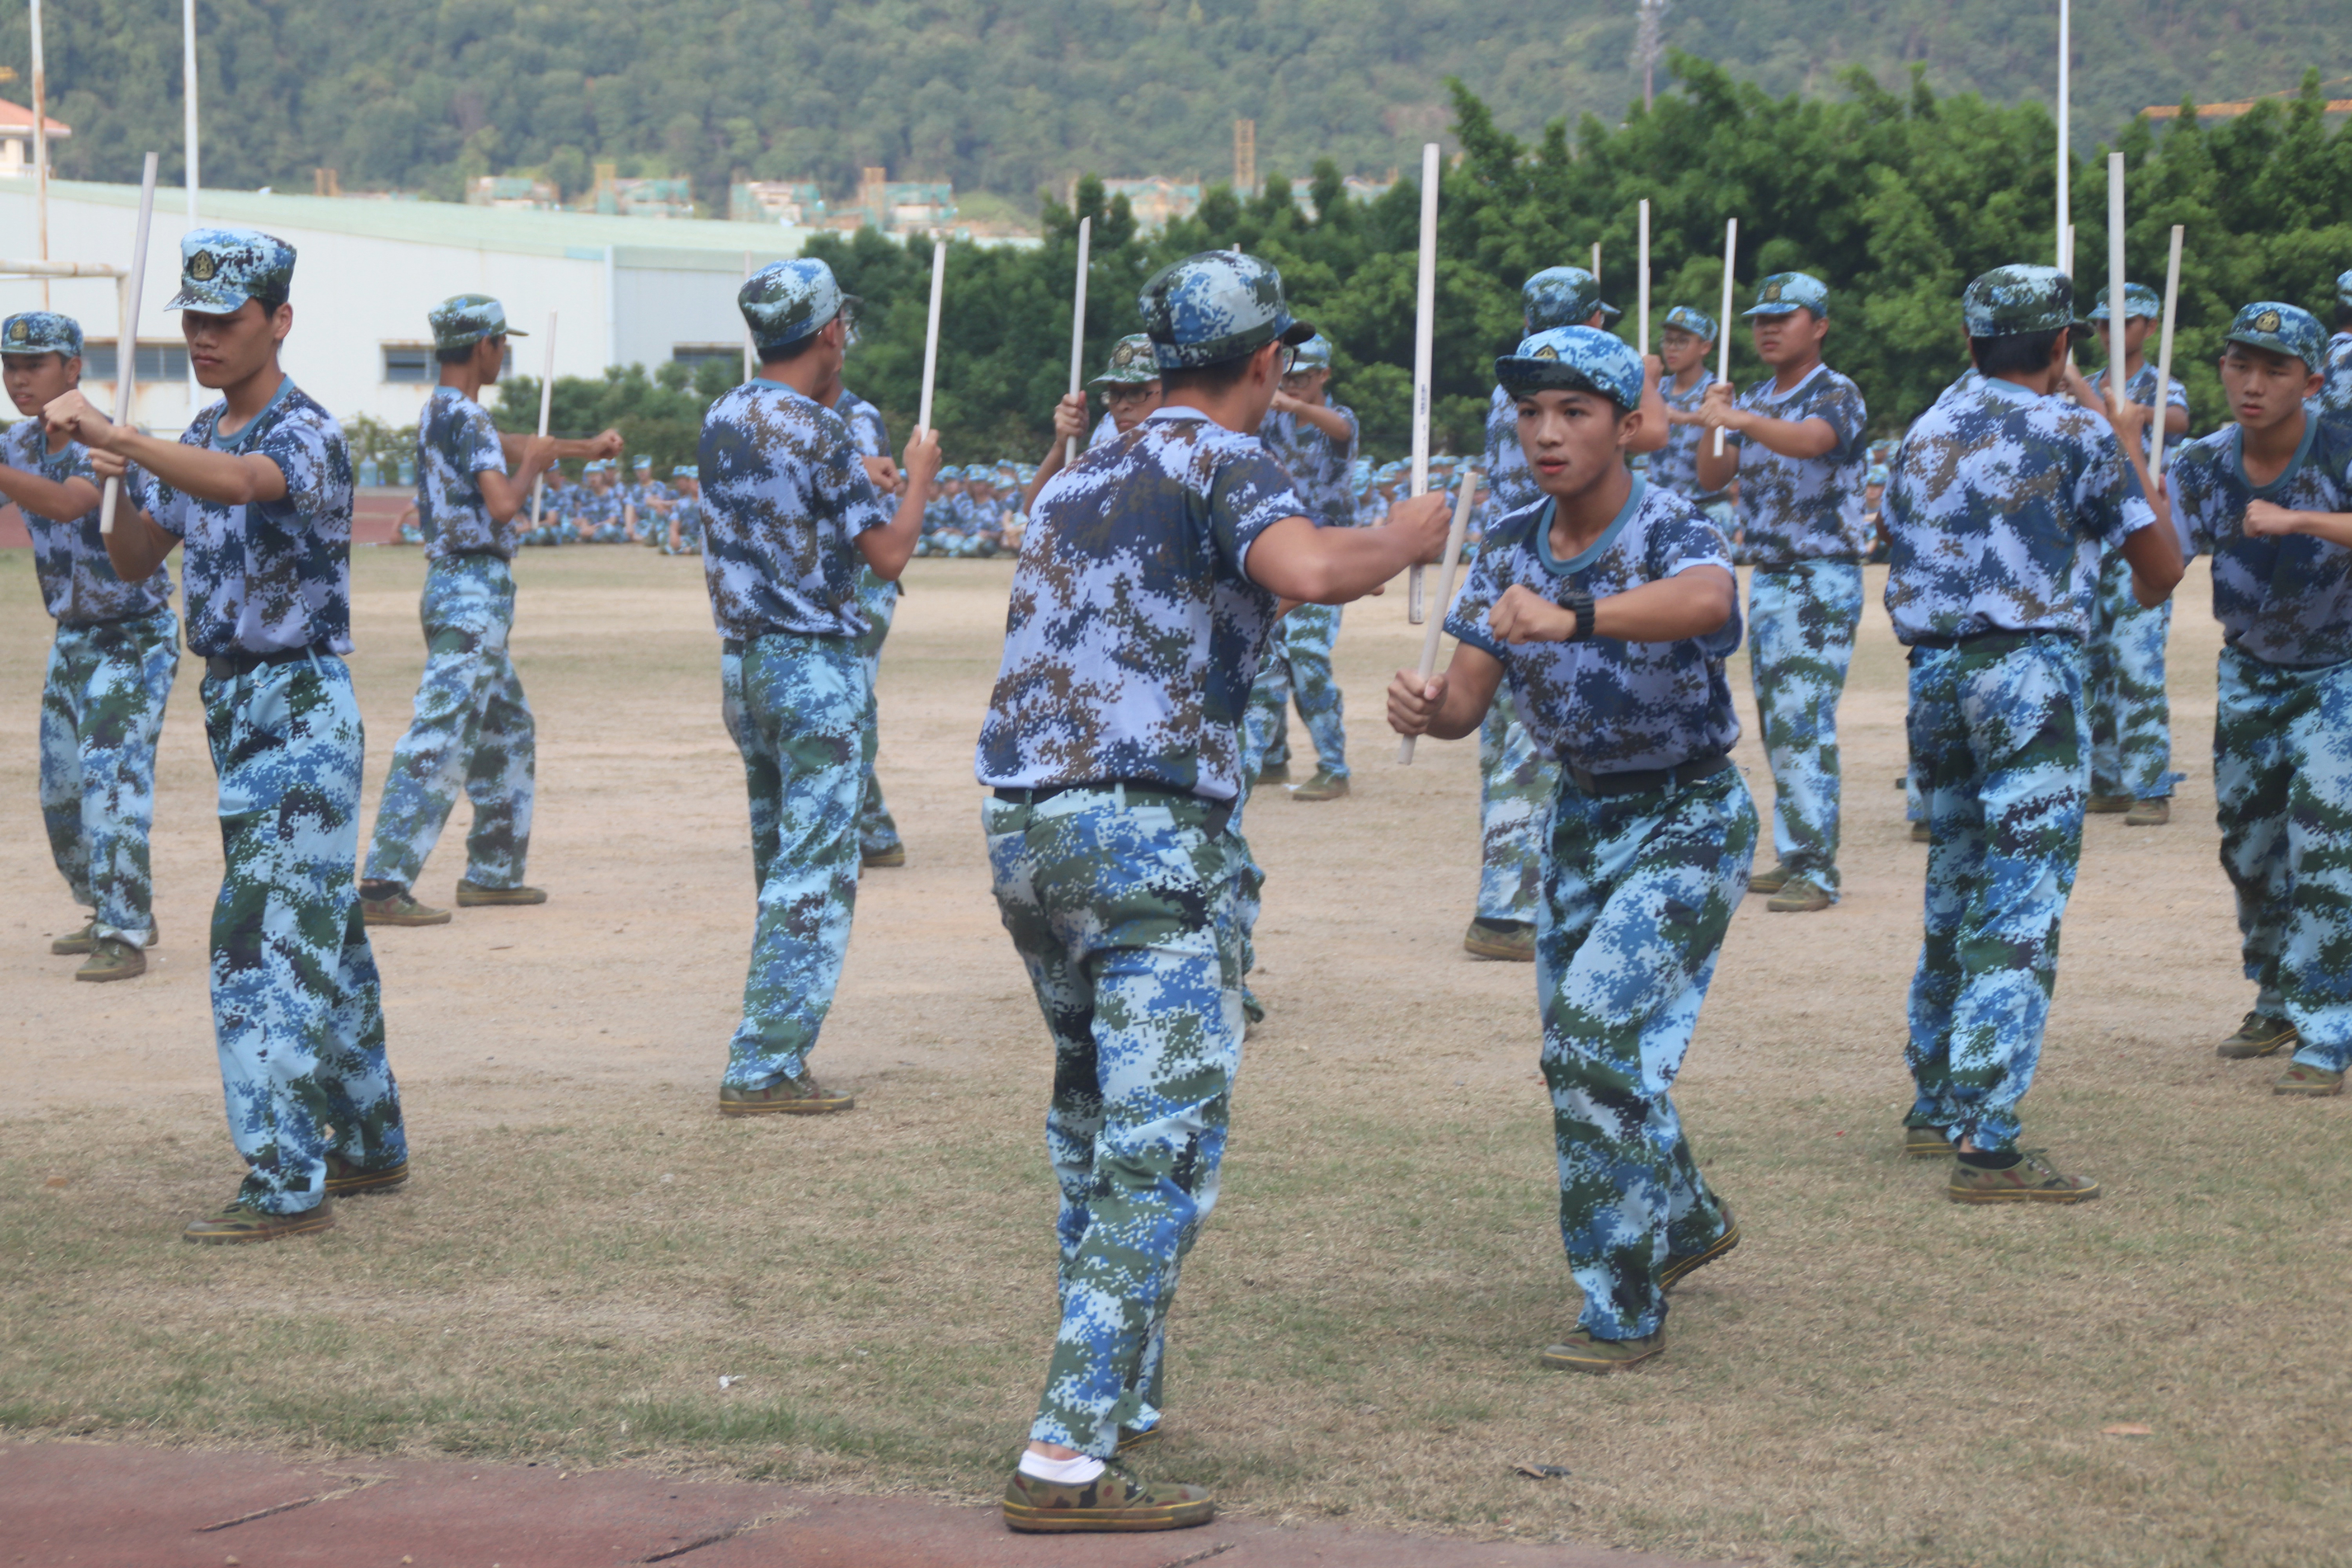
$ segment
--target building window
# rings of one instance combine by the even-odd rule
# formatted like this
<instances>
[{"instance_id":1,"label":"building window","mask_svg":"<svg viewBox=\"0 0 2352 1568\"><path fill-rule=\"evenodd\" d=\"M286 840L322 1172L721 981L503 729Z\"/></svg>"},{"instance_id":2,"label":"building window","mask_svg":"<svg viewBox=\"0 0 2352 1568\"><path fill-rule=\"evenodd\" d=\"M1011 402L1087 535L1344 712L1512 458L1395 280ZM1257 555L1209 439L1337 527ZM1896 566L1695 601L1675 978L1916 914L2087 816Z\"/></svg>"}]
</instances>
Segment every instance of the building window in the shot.
<instances>
[{"instance_id":1,"label":"building window","mask_svg":"<svg viewBox=\"0 0 2352 1568\"><path fill-rule=\"evenodd\" d=\"M717 363L740 373L744 355L744 346L740 342L735 343L684 343L673 345L672 362L687 366L689 372L698 372L704 363Z\"/></svg>"},{"instance_id":2,"label":"building window","mask_svg":"<svg viewBox=\"0 0 2352 1568\"><path fill-rule=\"evenodd\" d=\"M137 345L134 365L135 379L140 383L184 382L189 374L189 359L184 342L142 342ZM118 342L114 341L87 341L83 356L83 374L92 381L111 383L118 378L119 360Z\"/></svg>"},{"instance_id":3,"label":"building window","mask_svg":"<svg viewBox=\"0 0 2352 1568\"><path fill-rule=\"evenodd\" d=\"M383 345L383 381L392 384L430 384L437 382L438 376L434 353L430 345Z\"/></svg>"}]
</instances>

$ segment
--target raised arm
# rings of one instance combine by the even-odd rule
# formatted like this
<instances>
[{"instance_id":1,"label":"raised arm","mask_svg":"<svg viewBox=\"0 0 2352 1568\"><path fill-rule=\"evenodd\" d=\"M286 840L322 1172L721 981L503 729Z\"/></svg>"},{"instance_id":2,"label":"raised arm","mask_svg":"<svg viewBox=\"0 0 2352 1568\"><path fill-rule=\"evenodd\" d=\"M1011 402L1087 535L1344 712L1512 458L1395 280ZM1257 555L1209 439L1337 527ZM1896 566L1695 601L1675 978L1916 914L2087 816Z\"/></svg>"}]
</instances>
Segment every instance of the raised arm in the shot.
<instances>
[{"instance_id":1,"label":"raised arm","mask_svg":"<svg viewBox=\"0 0 2352 1568\"><path fill-rule=\"evenodd\" d=\"M856 536L855 543L870 568L886 580L896 582L911 558L920 531L923 515L941 458L936 432L917 430L905 449L903 468L907 481L891 522L879 529L870 529Z\"/></svg>"},{"instance_id":2,"label":"raised arm","mask_svg":"<svg viewBox=\"0 0 2352 1568\"><path fill-rule=\"evenodd\" d=\"M0 497L13 502L25 510L60 521L79 518L100 503L100 489L87 479L75 474L61 481L50 479L41 473L0 464Z\"/></svg>"},{"instance_id":3,"label":"raised arm","mask_svg":"<svg viewBox=\"0 0 2352 1568\"><path fill-rule=\"evenodd\" d=\"M43 416L49 431L80 440L89 448L101 479L119 470L97 461L101 452L135 464L173 488L199 499L235 505L281 500L287 493L286 478L274 461L260 453L229 453L143 435L131 427L115 426L76 388L47 405Z\"/></svg>"},{"instance_id":4,"label":"raised arm","mask_svg":"<svg viewBox=\"0 0 2352 1568\"><path fill-rule=\"evenodd\" d=\"M610 428L593 437L576 440L499 433L500 447L510 468L509 472L485 468L474 475L493 523L503 525L526 510L533 482L556 462L567 459L595 459L614 457L623 449L623 438L617 431Z\"/></svg>"},{"instance_id":5,"label":"raised arm","mask_svg":"<svg viewBox=\"0 0 2352 1568\"><path fill-rule=\"evenodd\" d=\"M1025 515L1034 510L1035 500L1046 482L1065 466L1068 444L1073 439L1083 443L1087 437L1086 418L1088 409L1086 392L1066 394L1056 404L1054 415L1054 438L1046 453L1041 458L1032 479L1024 491L1020 509Z\"/></svg>"},{"instance_id":6,"label":"raised arm","mask_svg":"<svg viewBox=\"0 0 2352 1568\"><path fill-rule=\"evenodd\" d=\"M1449 521L1448 498L1439 490L1397 501L1382 523L1371 528L1320 528L1303 515L1286 518L1261 531L1247 552L1244 568L1252 581L1285 599L1320 604L1340 605L1372 593L1407 566L1436 563L1442 555Z\"/></svg>"}]
</instances>

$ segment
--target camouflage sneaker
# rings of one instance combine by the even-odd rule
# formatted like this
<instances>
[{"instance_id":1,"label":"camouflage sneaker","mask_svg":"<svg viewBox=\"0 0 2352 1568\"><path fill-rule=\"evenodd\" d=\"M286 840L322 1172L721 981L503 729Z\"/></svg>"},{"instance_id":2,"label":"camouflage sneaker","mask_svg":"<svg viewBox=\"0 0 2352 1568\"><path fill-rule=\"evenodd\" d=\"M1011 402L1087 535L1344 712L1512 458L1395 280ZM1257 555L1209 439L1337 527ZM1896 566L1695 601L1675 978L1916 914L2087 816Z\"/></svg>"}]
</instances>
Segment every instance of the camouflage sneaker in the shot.
<instances>
[{"instance_id":1,"label":"camouflage sneaker","mask_svg":"<svg viewBox=\"0 0 2352 1568\"><path fill-rule=\"evenodd\" d=\"M138 977L146 972L147 961L142 949L117 938L100 938L87 959L75 972L74 979L79 982L104 983Z\"/></svg>"},{"instance_id":2,"label":"camouflage sneaker","mask_svg":"<svg viewBox=\"0 0 2352 1568\"><path fill-rule=\"evenodd\" d=\"M1262 1000L1250 989L1244 985L1242 1004L1246 1024L1254 1025L1264 1022L1267 1015L1267 1008Z\"/></svg>"},{"instance_id":3,"label":"camouflage sneaker","mask_svg":"<svg viewBox=\"0 0 2352 1568\"><path fill-rule=\"evenodd\" d=\"M385 1193L404 1185L409 1177L408 1163L404 1159L392 1165L368 1170L331 1152L325 1156L326 1173L324 1194L330 1198Z\"/></svg>"},{"instance_id":4,"label":"camouflage sneaker","mask_svg":"<svg viewBox=\"0 0 2352 1568\"><path fill-rule=\"evenodd\" d=\"M812 1115L845 1111L855 1107L854 1095L824 1089L812 1075L804 1071L798 1076L785 1079L768 1088L748 1090L722 1085L719 1096L719 1110L721 1116L735 1117L772 1114Z\"/></svg>"},{"instance_id":5,"label":"camouflage sneaker","mask_svg":"<svg viewBox=\"0 0 2352 1568\"><path fill-rule=\"evenodd\" d=\"M90 953L96 945L95 926L96 922L94 918L80 928L54 939L49 951L55 955L79 955Z\"/></svg>"},{"instance_id":6,"label":"camouflage sneaker","mask_svg":"<svg viewBox=\"0 0 2352 1568\"><path fill-rule=\"evenodd\" d=\"M1774 894L1779 892L1795 873L1784 865L1777 865L1766 871L1751 875L1748 890L1752 893Z\"/></svg>"},{"instance_id":7,"label":"camouflage sneaker","mask_svg":"<svg viewBox=\"0 0 2352 1568\"><path fill-rule=\"evenodd\" d=\"M2343 1092L2345 1074L2302 1063L2294 1063L2273 1084L2273 1095L2316 1098L2336 1096Z\"/></svg>"},{"instance_id":8,"label":"camouflage sneaker","mask_svg":"<svg viewBox=\"0 0 2352 1568\"><path fill-rule=\"evenodd\" d=\"M1741 1229L1727 1207L1724 1212L1725 1230L1702 1251L1682 1255L1670 1255L1657 1275L1656 1281L1661 1292L1670 1290L1695 1270L1724 1257L1739 1246L1742 1237Z\"/></svg>"},{"instance_id":9,"label":"camouflage sneaker","mask_svg":"<svg viewBox=\"0 0 2352 1568\"><path fill-rule=\"evenodd\" d=\"M184 1241L212 1245L269 1242L333 1228L335 1223L330 1200L323 1199L314 1207L290 1215L267 1214L242 1201L232 1203L218 1213L189 1223L183 1233Z\"/></svg>"},{"instance_id":10,"label":"camouflage sneaker","mask_svg":"<svg viewBox=\"0 0 2352 1568\"><path fill-rule=\"evenodd\" d=\"M418 903L405 889L389 897L378 900L362 897L361 907L364 925L410 927L448 924L453 917L449 910L431 908Z\"/></svg>"},{"instance_id":11,"label":"camouflage sneaker","mask_svg":"<svg viewBox=\"0 0 2352 1568\"><path fill-rule=\"evenodd\" d=\"M1664 1343L1663 1329L1643 1338L1618 1340L1601 1339L1581 1328L1572 1332L1564 1342L1548 1346L1539 1355L1539 1364L1546 1368L1603 1374L1627 1369L1661 1352Z\"/></svg>"},{"instance_id":12,"label":"camouflage sneaker","mask_svg":"<svg viewBox=\"0 0 2352 1568\"><path fill-rule=\"evenodd\" d=\"M1161 1482L1145 1485L1113 1460L1095 1480L1079 1485L1062 1485L1026 1475L1016 1469L1002 1500L1003 1517L1009 1530L1025 1533L1076 1532L1142 1532L1186 1528L1208 1523L1214 1516L1214 1503L1206 1488Z\"/></svg>"},{"instance_id":13,"label":"camouflage sneaker","mask_svg":"<svg viewBox=\"0 0 2352 1568\"><path fill-rule=\"evenodd\" d=\"M1796 875L1789 878L1768 900L1767 910L1773 912L1817 912L1831 908L1834 901L1829 892L1809 876Z\"/></svg>"},{"instance_id":14,"label":"camouflage sneaker","mask_svg":"<svg viewBox=\"0 0 2352 1568\"><path fill-rule=\"evenodd\" d=\"M884 849L863 852L860 860L861 868L898 868L907 865L907 854L904 847L902 843Z\"/></svg>"},{"instance_id":15,"label":"camouflage sneaker","mask_svg":"<svg viewBox=\"0 0 2352 1568\"><path fill-rule=\"evenodd\" d=\"M524 886L504 889L487 888L461 879L457 885L456 902L461 908L542 905L548 901L548 895L543 889Z\"/></svg>"},{"instance_id":16,"label":"camouflage sneaker","mask_svg":"<svg viewBox=\"0 0 2352 1568\"><path fill-rule=\"evenodd\" d=\"M1952 1159L1955 1154L1954 1145L1947 1131L1939 1127L1922 1127L1906 1124L1903 1130L1903 1151L1906 1156L1914 1159Z\"/></svg>"},{"instance_id":17,"label":"camouflage sneaker","mask_svg":"<svg viewBox=\"0 0 2352 1568\"><path fill-rule=\"evenodd\" d=\"M1333 773L1328 768L1319 768L1309 781L1291 792L1291 799L1302 802L1323 802L1344 797L1349 794L1350 784L1348 775Z\"/></svg>"},{"instance_id":18,"label":"camouflage sneaker","mask_svg":"<svg viewBox=\"0 0 2352 1568\"><path fill-rule=\"evenodd\" d=\"M1910 826L1909 836L1913 842L1923 843L1932 842L1932 835L1930 824L1924 820L1913 822Z\"/></svg>"},{"instance_id":19,"label":"camouflage sneaker","mask_svg":"<svg viewBox=\"0 0 2352 1568\"><path fill-rule=\"evenodd\" d=\"M1463 945L1467 952L1478 957L1511 962L1533 962L1535 958L1535 927L1531 922L1491 921L1482 918L1474 920L1466 929Z\"/></svg>"},{"instance_id":20,"label":"camouflage sneaker","mask_svg":"<svg viewBox=\"0 0 2352 1568\"><path fill-rule=\"evenodd\" d=\"M1259 785L1286 784L1290 776L1290 770L1286 760L1267 764L1261 768L1255 776L1255 783Z\"/></svg>"},{"instance_id":21,"label":"camouflage sneaker","mask_svg":"<svg viewBox=\"0 0 2352 1568\"><path fill-rule=\"evenodd\" d=\"M2026 1151L2017 1164L2002 1170L1986 1170L1971 1166L1956 1159L1947 1194L1954 1203L1988 1204L2028 1202L2070 1204L2096 1199L2102 1188L2094 1179L2061 1174L2039 1151Z\"/></svg>"},{"instance_id":22,"label":"camouflage sneaker","mask_svg":"<svg viewBox=\"0 0 2352 1568\"><path fill-rule=\"evenodd\" d=\"M2086 813L2102 815L2128 813L2136 803L2133 796L2126 795L2111 795L2093 794L2088 797L2085 807Z\"/></svg>"},{"instance_id":23,"label":"camouflage sneaker","mask_svg":"<svg viewBox=\"0 0 2352 1568\"><path fill-rule=\"evenodd\" d=\"M1165 1430L1163 1422L1148 1428L1137 1429L1121 1426L1118 1430L1116 1453L1123 1455L1155 1444L1162 1438Z\"/></svg>"},{"instance_id":24,"label":"camouflage sneaker","mask_svg":"<svg viewBox=\"0 0 2352 1568\"><path fill-rule=\"evenodd\" d=\"M2161 826L2168 824L2171 815L2169 799L2166 797L2154 797L2135 802L2125 816L2125 826Z\"/></svg>"},{"instance_id":25,"label":"camouflage sneaker","mask_svg":"<svg viewBox=\"0 0 2352 1568\"><path fill-rule=\"evenodd\" d=\"M2268 1056L2297 1045L2298 1033L2294 1026L2284 1018L2263 1015L2257 1010L2248 1012L2237 1033L2217 1044L2217 1055L2226 1059L2246 1059Z\"/></svg>"}]
</instances>

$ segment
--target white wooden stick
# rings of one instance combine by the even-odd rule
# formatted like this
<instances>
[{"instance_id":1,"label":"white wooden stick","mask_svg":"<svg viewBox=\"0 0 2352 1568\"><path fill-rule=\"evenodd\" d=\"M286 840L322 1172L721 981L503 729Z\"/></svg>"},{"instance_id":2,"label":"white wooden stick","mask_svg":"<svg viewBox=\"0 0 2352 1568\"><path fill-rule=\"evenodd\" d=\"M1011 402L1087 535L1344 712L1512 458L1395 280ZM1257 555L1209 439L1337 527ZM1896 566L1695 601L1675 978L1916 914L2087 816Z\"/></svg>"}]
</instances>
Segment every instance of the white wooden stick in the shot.
<instances>
[{"instance_id":1,"label":"white wooden stick","mask_svg":"<svg viewBox=\"0 0 2352 1568\"><path fill-rule=\"evenodd\" d=\"M747 384L757 376L756 344L748 321L744 328L742 357L742 378ZM747 283L754 271L752 252L745 251L742 257L742 277Z\"/></svg>"},{"instance_id":2,"label":"white wooden stick","mask_svg":"<svg viewBox=\"0 0 2352 1568\"><path fill-rule=\"evenodd\" d=\"M1465 468L1457 476L1458 489L1441 566L1438 612L1428 618L1419 670L1423 689L1434 675L1444 618L1451 603L1478 476L1474 469ZM1413 759L1415 736L1402 736L1397 758L1400 765L1411 765Z\"/></svg>"},{"instance_id":3,"label":"white wooden stick","mask_svg":"<svg viewBox=\"0 0 2352 1568\"><path fill-rule=\"evenodd\" d=\"M1601 244L1597 240L1592 243L1591 258L1591 270L1596 284L1600 281L1601 269Z\"/></svg>"},{"instance_id":4,"label":"white wooden stick","mask_svg":"<svg viewBox=\"0 0 2352 1568\"><path fill-rule=\"evenodd\" d=\"M2172 226L2161 326L2154 425L2149 468L2152 476L2161 475L2166 441L2165 423L2168 414L2174 332L2185 226Z\"/></svg>"},{"instance_id":5,"label":"white wooden stick","mask_svg":"<svg viewBox=\"0 0 2352 1568\"><path fill-rule=\"evenodd\" d=\"M2126 218L2124 155L2111 153L2108 162L2108 306L2110 314L2107 379L2110 409L2119 413L2126 397L2124 383L2125 371L2126 286L2125 226Z\"/></svg>"},{"instance_id":6,"label":"white wooden stick","mask_svg":"<svg viewBox=\"0 0 2352 1568\"><path fill-rule=\"evenodd\" d=\"M551 390L555 361L555 341L557 327L557 312L551 310L548 315L537 434L543 438L549 435L551 406ZM534 531L541 526L544 478L544 470L534 479L530 520Z\"/></svg>"},{"instance_id":7,"label":"white wooden stick","mask_svg":"<svg viewBox=\"0 0 2352 1568\"><path fill-rule=\"evenodd\" d=\"M2055 192L2056 201L2056 240L2059 249L2056 264L2058 271L2072 275L2074 248L2071 215L2070 175L2071 14L2070 0L2059 0L2059 14L2056 118L2057 121Z\"/></svg>"},{"instance_id":8,"label":"white wooden stick","mask_svg":"<svg viewBox=\"0 0 2352 1568\"><path fill-rule=\"evenodd\" d=\"M1732 315L1734 302L1733 272L1736 258L1738 219L1727 219L1720 324L1717 382L1728 382ZM1724 450L1726 431L1718 426L1714 433L1713 456L1720 457Z\"/></svg>"},{"instance_id":9,"label":"white wooden stick","mask_svg":"<svg viewBox=\"0 0 2352 1568\"><path fill-rule=\"evenodd\" d=\"M944 265L947 245L944 239L935 240L929 293L929 314L917 435L919 438L930 431L940 321Z\"/></svg>"},{"instance_id":10,"label":"white wooden stick","mask_svg":"<svg viewBox=\"0 0 2352 1568\"><path fill-rule=\"evenodd\" d=\"M1650 244L1651 203L1646 199L1639 201L1637 212L1637 353L1645 356L1650 353L1650 310L1651 305Z\"/></svg>"},{"instance_id":11,"label":"white wooden stick","mask_svg":"<svg viewBox=\"0 0 2352 1568\"><path fill-rule=\"evenodd\" d=\"M137 335L157 173L158 155L152 151L145 155L134 245L134 253L120 311L121 328L118 338L114 423L120 425L130 424L136 372ZM100 534L111 534L121 489L120 476L108 478L101 493Z\"/></svg>"},{"instance_id":12,"label":"white wooden stick","mask_svg":"<svg viewBox=\"0 0 2352 1568\"><path fill-rule=\"evenodd\" d=\"M1083 388L1083 354L1089 269L1091 216L1081 218L1078 228L1069 392L1075 395ZM1076 463L1079 451L1078 438L1073 436L1066 442L1064 460L1066 464Z\"/></svg>"},{"instance_id":13,"label":"white wooden stick","mask_svg":"<svg viewBox=\"0 0 2352 1568\"><path fill-rule=\"evenodd\" d=\"M1436 223L1438 197L1440 147L1434 142L1424 144L1422 165L1420 239L1418 266L1410 495L1417 497L1427 492L1432 400ZM1425 620L1423 567L1414 564L1408 573L1408 623L1420 626Z\"/></svg>"}]
</instances>

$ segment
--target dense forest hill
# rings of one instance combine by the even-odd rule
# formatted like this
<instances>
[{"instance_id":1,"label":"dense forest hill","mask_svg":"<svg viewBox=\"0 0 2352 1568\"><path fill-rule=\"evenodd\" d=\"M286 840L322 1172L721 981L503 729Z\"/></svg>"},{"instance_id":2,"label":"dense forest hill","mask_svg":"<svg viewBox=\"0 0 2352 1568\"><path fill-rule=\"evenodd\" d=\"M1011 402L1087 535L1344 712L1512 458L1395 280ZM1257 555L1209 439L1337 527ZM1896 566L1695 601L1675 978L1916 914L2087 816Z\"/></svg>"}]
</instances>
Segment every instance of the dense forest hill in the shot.
<instances>
[{"instance_id":1,"label":"dense forest hill","mask_svg":"<svg viewBox=\"0 0 2352 1568\"><path fill-rule=\"evenodd\" d=\"M730 175L814 180L842 195L864 165L1007 195L1025 205L1079 174L1232 176L1234 119L1255 119L1258 170L1305 178L1319 158L1360 175L1414 166L1420 145L1451 123L1444 79L1454 76L1489 106L1500 131L1532 138L1551 120L1618 121L1641 97L1634 0L1577 0L1535 6L1486 0L583 0L523 5L482 0L197 0L206 184L309 189L315 167L337 168L344 188L409 189L454 199L470 174L549 171L574 194L598 158L623 162L623 174L690 174L699 198L722 209ZM1775 96L1828 89L1853 64L1895 85L1916 64L1937 93L1977 92L1992 103L2049 102L2054 84L2056 0L1673 0L1662 37ZM2143 106L2290 91L2314 66L2325 80L2352 76L2352 39L2341 0L2081 0L2074 8L2074 131L2083 147L2113 136ZM75 128L56 159L71 178L131 180L143 148L163 149L167 181L180 177L180 7L171 0L89 0L45 8L52 111ZM0 24L0 65L28 68L26 9L11 5Z\"/></svg>"}]
</instances>

